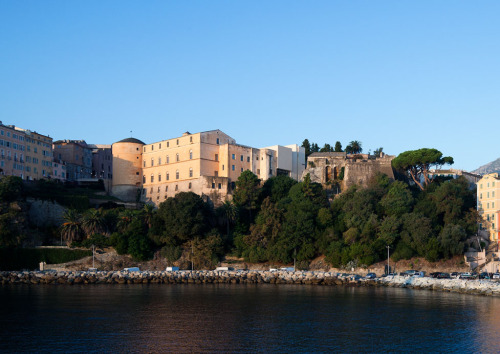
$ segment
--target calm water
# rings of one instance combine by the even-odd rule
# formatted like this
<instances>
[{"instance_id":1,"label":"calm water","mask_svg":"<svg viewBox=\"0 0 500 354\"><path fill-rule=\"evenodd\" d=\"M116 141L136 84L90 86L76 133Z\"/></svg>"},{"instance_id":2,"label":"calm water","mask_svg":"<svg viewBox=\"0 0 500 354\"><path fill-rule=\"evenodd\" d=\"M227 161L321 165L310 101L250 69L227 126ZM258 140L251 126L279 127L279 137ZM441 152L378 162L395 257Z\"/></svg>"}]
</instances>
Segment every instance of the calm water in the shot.
<instances>
[{"instance_id":1,"label":"calm water","mask_svg":"<svg viewBox=\"0 0 500 354\"><path fill-rule=\"evenodd\" d=\"M440 352L500 352L500 299L477 296L386 288L356 288L280 285L142 285L40 286L0 286L0 351L5 352L259 352Z\"/></svg>"}]
</instances>

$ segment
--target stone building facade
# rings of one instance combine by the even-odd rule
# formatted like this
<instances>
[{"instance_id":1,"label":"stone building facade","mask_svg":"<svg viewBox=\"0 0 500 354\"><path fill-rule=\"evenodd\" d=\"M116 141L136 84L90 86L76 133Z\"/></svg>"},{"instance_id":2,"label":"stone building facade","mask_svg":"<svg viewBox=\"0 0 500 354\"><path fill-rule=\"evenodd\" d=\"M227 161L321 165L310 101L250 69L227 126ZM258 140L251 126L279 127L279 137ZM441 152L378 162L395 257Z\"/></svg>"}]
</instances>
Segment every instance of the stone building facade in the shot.
<instances>
[{"instance_id":1,"label":"stone building facade","mask_svg":"<svg viewBox=\"0 0 500 354\"><path fill-rule=\"evenodd\" d=\"M84 140L58 140L53 143L54 161L58 163L65 163L66 167L66 177L67 181L77 181L83 179L87 179L91 178L92 170L92 153L91 149Z\"/></svg>"},{"instance_id":2,"label":"stone building facade","mask_svg":"<svg viewBox=\"0 0 500 354\"><path fill-rule=\"evenodd\" d=\"M376 157L372 155L364 154L350 155L344 152L317 152L310 155L307 160L307 167L302 176L310 173L311 181L322 184L326 189L331 188L335 194L345 190L354 185L366 187L372 178L378 173L386 174L389 178L394 179L394 172L391 163L395 156L381 154L381 156Z\"/></svg>"},{"instance_id":3,"label":"stone building facade","mask_svg":"<svg viewBox=\"0 0 500 354\"><path fill-rule=\"evenodd\" d=\"M133 153L124 159L116 150L116 146L126 144L134 144L130 141L113 144L113 193L118 197L118 184L122 190L126 184L131 188L137 188L138 184L137 180L116 182L125 178L122 174L140 176L141 193L140 200L144 202L151 202L157 205L169 197L174 197L177 193L190 191L207 198L217 204L229 198L235 188L235 182L243 171L250 170L262 180L281 174L285 174L298 180L305 166L304 160L305 154L303 149L296 145L282 146L275 146L259 149L237 144L236 140L219 130L215 130L193 134L186 132L182 136L150 144L141 145L141 157L135 149L140 146L129 146ZM124 167L119 170L114 168L116 163L120 163ZM132 194L128 194L128 201L132 201ZM136 164L140 160L140 171ZM131 171L127 171L126 165L130 167Z\"/></svg>"},{"instance_id":4,"label":"stone building facade","mask_svg":"<svg viewBox=\"0 0 500 354\"><path fill-rule=\"evenodd\" d=\"M142 153L145 143L135 138L128 138L112 144L112 175L111 194L116 197L124 201L131 202L139 201L142 189L142 180L143 176L142 167Z\"/></svg>"}]
</instances>

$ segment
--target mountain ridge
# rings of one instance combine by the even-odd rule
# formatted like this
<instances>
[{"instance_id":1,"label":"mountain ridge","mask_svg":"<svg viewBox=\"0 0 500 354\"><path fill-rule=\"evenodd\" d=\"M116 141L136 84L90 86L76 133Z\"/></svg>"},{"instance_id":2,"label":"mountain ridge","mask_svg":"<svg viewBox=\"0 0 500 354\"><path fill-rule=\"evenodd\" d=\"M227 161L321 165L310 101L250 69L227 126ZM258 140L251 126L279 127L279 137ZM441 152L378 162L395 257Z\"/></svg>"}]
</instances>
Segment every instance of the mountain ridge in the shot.
<instances>
[{"instance_id":1,"label":"mountain ridge","mask_svg":"<svg viewBox=\"0 0 500 354\"><path fill-rule=\"evenodd\" d=\"M478 174L483 175L491 173L496 173L494 172L500 173L500 158L497 159L482 166L471 172Z\"/></svg>"}]
</instances>

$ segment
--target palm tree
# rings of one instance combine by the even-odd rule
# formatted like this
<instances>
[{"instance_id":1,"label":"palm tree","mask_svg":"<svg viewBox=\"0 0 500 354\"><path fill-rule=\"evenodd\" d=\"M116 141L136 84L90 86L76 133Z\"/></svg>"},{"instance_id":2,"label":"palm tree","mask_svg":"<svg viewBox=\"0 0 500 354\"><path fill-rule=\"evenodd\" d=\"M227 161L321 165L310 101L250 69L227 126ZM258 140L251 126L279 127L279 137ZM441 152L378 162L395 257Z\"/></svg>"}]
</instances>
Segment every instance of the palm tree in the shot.
<instances>
[{"instance_id":1,"label":"palm tree","mask_svg":"<svg viewBox=\"0 0 500 354\"><path fill-rule=\"evenodd\" d=\"M143 209L142 211L143 213L144 223L149 227L147 228L151 228L152 222L153 217L155 212L155 208L154 204L145 204Z\"/></svg>"},{"instance_id":2,"label":"palm tree","mask_svg":"<svg viewBox=\"0 0 500 354\"><path fill-rule=\"evenodd\" d=\"M117 227L120 232L124 232L135 217L135 215L133 211L128 209L119 214L119 220L117 223Z\"/></svg>"},{"instance_id":3,"label":"palm tree","mask_svg":"<svg viewBox=\"0 0 500 354\"><path fill-rule=\"evenodd\" d=\"M105 232L105 224L103 216L101 211L96 209L89 209L83 216L82 225L83 229L88 237L92 236L92 235Z\"/></svg>"},{"instance_id":4,"label":"palm tree","mask_svg":"<svg viewBox=\"0 0 500 354\"><path fill-rule=\"evenodd\" d=\"M60 232L62 237L68 246L74 241L80 240L83 233L83 230L81 221L81 217L74 209L69 209L64 212L63 217L64 222L60 228Z\"/></svg>"},{"instance_id":5,"label":"palm tree","mask_svg":"<svg viewBox=\"0 0 500 354\"><path fill-rule=\"evenodd\" d=\"M346 148L345 151L350 154L358 154L362 152L362 144L360 141L354 140L353 142L352 140Z\"/></svg>"}]
</instances>

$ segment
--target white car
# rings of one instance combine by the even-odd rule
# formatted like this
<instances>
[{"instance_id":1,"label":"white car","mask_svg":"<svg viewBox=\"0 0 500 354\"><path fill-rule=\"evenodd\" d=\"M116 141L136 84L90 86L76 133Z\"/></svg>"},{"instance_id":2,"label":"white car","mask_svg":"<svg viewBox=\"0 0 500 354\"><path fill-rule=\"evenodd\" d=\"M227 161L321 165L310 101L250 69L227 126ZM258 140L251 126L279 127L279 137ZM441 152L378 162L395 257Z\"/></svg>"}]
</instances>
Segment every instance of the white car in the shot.
<instances>
[{"instance_id":1,"label":"white car","mask_svg":"<svg viewBox=\"0 0 500 354\"><path fill-rule=\"evenodd\" d=\"M494 273L492 277L492 279L500 279L500 273Z\"/></svg>"}]
</instances>

